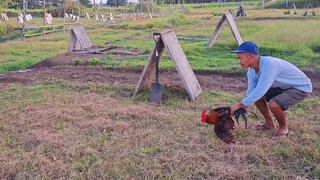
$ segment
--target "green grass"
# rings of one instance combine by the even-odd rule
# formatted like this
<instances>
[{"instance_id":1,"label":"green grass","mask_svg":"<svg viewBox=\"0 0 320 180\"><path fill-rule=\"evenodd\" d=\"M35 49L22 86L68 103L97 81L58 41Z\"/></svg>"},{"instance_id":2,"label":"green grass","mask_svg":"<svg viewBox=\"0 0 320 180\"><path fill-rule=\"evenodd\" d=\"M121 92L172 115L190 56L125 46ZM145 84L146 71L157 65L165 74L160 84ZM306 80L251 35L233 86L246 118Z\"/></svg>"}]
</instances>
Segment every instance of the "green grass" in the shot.
<instances>
[{"instance_id":1,"label":"green grass","mask_svg":"<svg viewBox=\"0 0 320 180\"><path fill-rule=\"evenodd\" d=\"M319 69L319 51L320 43L316 37L320 37L320 30L316 29L320 17L302 17L303 9L296 15L284 15L282 10L256 10L247 10L248 17L235 19L243 40L248 41L254 41L259 45L261 54L279 57L288 60L304 70L315 70ZM154 45L154 41L150 37L153 32L160 32L164 30L169 26L173 28L177 36L210 38L221 16L213 16L210 8L204 8L200 15L193 11L192 5L188 5L190 9L190 13L185 15L177 14L162 18L158 18L135 21L129 21L107 29L87 29L87 32L93 44L98 46L111 45L126 48L137 48L142 49L146 52L140 57L118 61L110 59L105 62L106 66L119 67L137 67L142 68L147 60L148 54L152 49ZM65 34L60 32L43 36L29 38L25 41L15 41L4 44L0 44L0 52L1 56L0 65L0 72L3 73L14 70L23 69L33 64L48 58L67 51L69 36L69 31ZM214 47L210 49L206 48L208 41L179 41L193 69L199 70L220 71L238 71L241 69L234 60L234 55L228 53L237 47L236 43L229 27L225 24ZM169 69L173 69L173 64L169 61L169 57L165 54L160 68ZM209 7L217 4L213 3L211 4L204 4L204 7ZM234 5L230 4L233 9L237 7Z\"/></svg>"},{"instance_id":2,"label":"green grass","mask_svg":"<svg viewBox=\"0 0 320 180\"><path fill-rule=\"evenodd\" d=\"M319 97L311 97L292 107L288 112L290 135L288 139L277 141L270 140L271 132L257 132L243 127L244 123L240 120L240 125L236 125L234 132L238 143L230 145L223 144L214 134L212 126L200 123L200 115L203 108L210 109L217 106L229 106L241 100L242 93L228 93L217 91L203 92L195 102L190 102L186 91L179 89L169 89L164 91L162 105L156 106L148 103L150 89L144 89L136 97L130 98L134 88L120 85L74 84L67 82L47 82L22 87L15 84L0 90L0 177L20 179L196 179L295 179L299 178L320 179L320 163L319 117L317 113L320 105ZM248 17L235 19L243 39L257 42L262 55L270 55L286 59L304 70L319 71L320 45L319 17L302 17L303 9L293 16L283 14L284 10L258 10L259 2L252 2L247 11ZM143 68L154 45L151 36L153 32L160 32L171 26L177 36L210 38L221 16L213 16L213 12L222 12L231 8L235 10L239 4L231 4L210 3L186 5L190 14L179 17L169 17L149 19L127 22L117 27L93 29L86 29L93 44L99 46L112 45L130 49L135 48L144 49L144 53L138 57L118 60L112 55L107 55L105 59L92 60L92 64L110 67ZM5 44L0 44L0 73L23 69L43 60L68 51L69 32L65 34L61 32L37 37L29 38L24 41L10 41ZM234 55L228 52L238 47L227 24L225 24L214 47L207 49L207 41L193 41L181 40L180 43L189 62L194 70L201 70L226 72L243 71L239 66ZM167 52L160 61L160 69L173 69L174 66ZM262 116L256 121L249 116L249 125L262 123ZM160 7L168 8L169 4ZM250 110L257 112L252 106Z\"/></svg>"},{"instance_id":3,"label":"green grass","mask_svg":"<svg viewBox=\"0 0 320 180\"><path fill-rule=\"evenodd\" d=\"M223 144L215 136L211 125L200 123L200 115L203 108L213 107L217 104L228 105L235 103L241 98L242 94L231 94L215 91L202 93L197 102L190 104L186 92L171 90L165 92L162 106L152 106L145 99L151 92L144 90L135 98L130 98L130 93L134 88L88 84L77 85L64 82L56 83L49 82L22 88L16 86L1 90L0 97L1 101L0 110L0 127L2 140L0 144L0 154L2 171L0 173L1 177L41 178L58 179L63 178L72 179L85 178L121 179L130 177L146 179L163 178L170 179L199 178L209 179L215 177L244 179L249 178L264 178L287 179L293 177L303 177L311 179L319 179L320 143L317 133L319 127L318 116L312 107L318 107L320 101L316 98L311 98L290 109L290 125L291 132L289 139L281 141L273 141L269 139L271 132L259 132L243 128L243 122L236 126L237 143L232 145ZM256 123L250 116L249 125ZM310 119L310 114L315 117Z\"/></svg>"},{"instance_id":4,"label":"green grass","mask_svg":"<svg viewBox=\"0 0 320 180\"><path fill-rule=\"evenodd\" d=\"M267 2L265 6L269 8L269 7L272 8L290 8L290 6L294 3L297 9L298 8L306 8L309 3L314 7L319 7L320 4L319 1L315 0L307 0L309 1L301 0L292 0L288 1L288 7L286 7L286 1L278 0L272 0L268 2Z\"/></svg>"}]
</instances>

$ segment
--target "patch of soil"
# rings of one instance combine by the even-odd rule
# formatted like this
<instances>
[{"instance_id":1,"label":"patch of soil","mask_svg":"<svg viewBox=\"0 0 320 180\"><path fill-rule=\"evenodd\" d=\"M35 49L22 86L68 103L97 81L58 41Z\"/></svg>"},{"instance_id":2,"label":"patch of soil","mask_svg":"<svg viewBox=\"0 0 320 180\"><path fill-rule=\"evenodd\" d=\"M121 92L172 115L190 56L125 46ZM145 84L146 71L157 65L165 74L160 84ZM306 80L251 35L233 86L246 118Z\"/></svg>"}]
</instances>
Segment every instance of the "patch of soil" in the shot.
<instances>
[{"instance_id":1,"label":"patch of soil","mask_svg":"<svg viewBox=\"0 0 320 180\"><path fill-rule=\"evenodd\" d=\"M104 54L95 54L81 53L70 52L62 54L56 56L52 58L50 58L35 64L29 67L30 69L47 67L51 67L65 65L73 65L73 64L76 59L81 60L83 65L87 65L89 60L93 58L97 58L102 59L106 57L106 55Z\"/></svg>"},{"instance_id":2,"label":"patch of soil","mask_svg":"<svg viewBox=\"0 0 320 180\"><path fill-rule=\"evenodd\" d=\"M32 66L33 69L17 72L12 72L0 75L0 88L4 88L14 83L16 83L25 86L46 81L67 81L71 82L82 83L113 84L121 84L135 87L139 79L143 69L124 69L104 68L96 66L63 66L66 65L71 65L74 59L78 58L87 61L92 58L105 56L105 54L69 53L65 53L43 61ZM217 90L221 91L241 93L245 94L247 84L246 73L228 73L206 72L195 72L197 78L201 86L204 91L210 91ZM160 83L165 85L169 88L183 88L183 84L179 76L176 71L160 71L159 78ZM320 72L305 72L311 80L313 84L313 91L312 96L320 97ZM127 58L129 54L123 54L123 56Z\"/></svg>"},{"instance_id":3,"label":"patch of soil","mask_svg":"<svg viewBox=\"0 0 320 180\"><path fill-rule=\"evenodd\" d=\"M89 48L91 49L82 50L78 50L74 52L69 52L57 55L57 56L44 60L29 67L29 69L48 67L58 66L69 65L73 65L75 60L79 60L82 61L82 65L88 65L88 61L93 58L105 59L106 58L108 54L112 54L114 60L121 60L125 58L129 58L133 56L138 56L144 52L143 50L139 49L129 49L119 48L115 46L111 46L109 47L102 48L97 47Z\"/></svg>"},{"instance_id":4,"label":"patch of soil","mask_svg":"<svg viewBox=\"0 0 320 180\"><path fill-rule=\"evenodd\" d=\"M125 69L114 69L98 67L86 66L76 67L59 66L53 67L39 68L24 72L13 72L0 76L0 88L3 88L13 83L17 83L25 86L46 81L57 81L61 80L79 83L88 83L121 84L135 87L143 70ZM228 74L206 73L195 73L204 91L221 90L235 92L243 92L246 88L246 76L242 74ZM159 80L161 84L164 84L168 87L183 87L182 81L176 71L161 71L159 75ZM234 81L236 77L238 80Z\"/></svg>"}]
</instances>

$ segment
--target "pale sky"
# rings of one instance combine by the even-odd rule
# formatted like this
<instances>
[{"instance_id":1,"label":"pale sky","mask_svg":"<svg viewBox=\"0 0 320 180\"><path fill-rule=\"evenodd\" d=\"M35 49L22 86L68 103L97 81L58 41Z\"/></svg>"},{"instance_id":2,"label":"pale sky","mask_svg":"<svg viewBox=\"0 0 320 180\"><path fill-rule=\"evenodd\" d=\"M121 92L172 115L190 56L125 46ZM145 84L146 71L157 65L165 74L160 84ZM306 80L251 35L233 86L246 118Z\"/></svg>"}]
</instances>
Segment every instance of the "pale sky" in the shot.
<instances>
[{"instance_id":1,"label":"pale sky","mask_svg":"<svg viewBox=\"0 0 320 180\"><path fill-rule=\"evenodd\" d=\"M100 3L102 1L100 0L95 0L95 2L96 3ZM103 3L106 3L108 1L106 0L102 0ZM94 1L94 0L89 0L93 3Z\"/></svg>"},{"instance_id":2,"label":"pale sky","mask_svg":"<svg viewBox=\"0 0 320 180\"><path fill-rule=\"evenodd\" d=\"M95 3L99 4L101 1L101 0L95 0L95 2ZM137 2L139 0L129 0L129 2ZM104 3L108 2L106 1L108 0L102 0L103 4ZM94 0L89 0L93 3L94 1Z\"/></svg>"}]
</instances>

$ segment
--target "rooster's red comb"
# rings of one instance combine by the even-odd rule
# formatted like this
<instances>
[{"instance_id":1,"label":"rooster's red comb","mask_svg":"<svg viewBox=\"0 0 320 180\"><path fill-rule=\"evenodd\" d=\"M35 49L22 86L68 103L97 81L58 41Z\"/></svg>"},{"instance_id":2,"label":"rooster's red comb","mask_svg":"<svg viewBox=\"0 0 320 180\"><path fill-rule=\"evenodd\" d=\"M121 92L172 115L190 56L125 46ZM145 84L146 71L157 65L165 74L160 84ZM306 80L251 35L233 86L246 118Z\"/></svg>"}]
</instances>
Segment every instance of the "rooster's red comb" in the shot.
<instances>
[{"instance_id":1,"label":"rooster's red comb","mask_svg":"<svg viewBox=\"0 0 320 180\"><path fill-rule=\"evenodd\" d=\"M205 123L207 120L207 114L206 116L207 111L205 110L203 110L201 116L201 122Z\"/></svg>"}]
</instances>

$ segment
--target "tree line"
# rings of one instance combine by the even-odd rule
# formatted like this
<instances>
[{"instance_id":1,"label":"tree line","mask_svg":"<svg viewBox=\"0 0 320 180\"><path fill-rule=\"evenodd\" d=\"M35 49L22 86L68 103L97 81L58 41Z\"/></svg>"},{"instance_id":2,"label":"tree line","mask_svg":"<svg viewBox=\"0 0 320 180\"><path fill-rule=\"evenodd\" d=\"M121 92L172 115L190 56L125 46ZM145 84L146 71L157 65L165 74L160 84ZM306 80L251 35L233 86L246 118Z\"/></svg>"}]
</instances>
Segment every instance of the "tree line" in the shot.
<instances>
[{"instance_id":1,"label":"tree line","mask_svg":"<svg viewBox=\"0 0 320 180\"><path fill-rule=\"evenodd\" d=\"M56 7L60 7L64 4L68 3L66 4L78 3L73 0L26 0L25 0L27 9L39 9L43 8L44 1L46 6ZM202 3L223 2L238 2L243 0L138 0L138 2L148 1L153 2L159 4L173 4L192 3ZM0 8L5 9L9 8L12 9L23 9L23 4L24 0L0 0ZM100 4L101 0L95 0L95 4L102 6L125 6L131 3L130 2L129 0L107 0L107 2L102 4ZM93 4L90 0L79 0L80 4L83 6L90 8L94 5ZM247 0L245 1L249 1L251 0Z\"/></svg>"}]
</instances>

